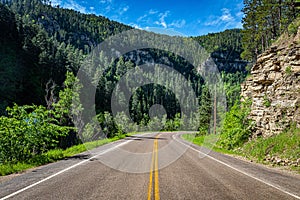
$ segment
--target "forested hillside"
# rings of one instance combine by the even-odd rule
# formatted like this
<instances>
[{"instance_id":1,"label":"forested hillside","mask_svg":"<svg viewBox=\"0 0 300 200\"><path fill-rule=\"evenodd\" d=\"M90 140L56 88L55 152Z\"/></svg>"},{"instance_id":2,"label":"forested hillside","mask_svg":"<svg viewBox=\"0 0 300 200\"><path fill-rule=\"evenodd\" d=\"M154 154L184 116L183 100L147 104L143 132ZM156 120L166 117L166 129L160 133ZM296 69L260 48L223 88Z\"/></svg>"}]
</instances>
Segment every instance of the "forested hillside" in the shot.
<instances>
[{"instance_id":1,"label":"forested hillside","mask_svg":"<svg viewBox=\"0 0 300 200\"><path fill-rule=\"evenodd\" d=\"M194 39L201 45L210 53L212 58L220 71L223 79L226 92L228 107L228 111L232 107L235 101L239 99L240 91L240 84L244 81L246 76L248 72L251 67L251 64L241 58L241 54L244 50L241 43L242 37L242 29L233 29L231 30L226 30L222 32L218 33L211 33L207 35L195 37Z\"/></svg>"},{"instance_id":2,"label":"forested hillside","mask_svg":"<svg viewBox=\"0 0 300 200\"><path fill-rule=\"evenodd\" d=\"M245 15L243 19L243 34L242 45L244 49L242 57L250 61L256 61L258 55L265 51L277 38L287 30L289 25L297 16L299 13L300 0L264 0L260 1L252 0L244 0L244 6L243 11Z\"/></svg>"},{"instance_id":3,"label":"forested hillside","mask_svg":"<svg viewBox=\"0 0 300 200\"><path fill-rule=\"evenodd\" d=\"M241 54L243 51L241 40L242 38L242 29L233 29L231 30L226 30L222 32L218 33L211 33L207 35L195 37L194 39L200 43L208 52L212 54L212 57L218 66L219 70L234 73L238 71L245 72L245 68L247 63L241 59Z\"/></svg>"},{"instance_id":4,"label":"forested hillside","mask_svg":"<svg viewBox=\"0 0 300 200\"><path fill-rule=\"evenodd\" d=\"M130 27L114 22L102 17L98 17L94 15L87 15L71 10L56 8L43 4L38 1L32 0L25 1L13 0L5 3L5 6L1 6L2 19L3 27L8 26L8 29L2 29L1 38L4 45L1 44L3 55L6 59L2 61L1 67L4 71L7 78L3 78L2 90L4 95L1 103L2 113L4 108L14 102L21 104L30 104L32 103L45 105L46 103L44 98L46 86L49 80L52 80L59 88L64 80L66 71L69 70L76 72L84 55L88 54L92 48L109 36L130 29ZM241 37L240 30L228 30L223 33L213 34L195 38L202 45L211 53L220 70L226 83L230 84L229 87L237 82L241 82L245 74L245 69L246 63L241 60L239 55L242 50L240 43ZM113 84L105 88L113 88L113 86L127 69L134 67L135 63L127 59L123 56L118 62L106 64L115 66L117 69L112 68L111 72L107 73L105 84ZM180 61L176 61L176 58L170 58L171 63L177 62L175 66L181 73L188 74L193 71L187 72L184 70L190 70L190 67L184 67L185 63ZM100 112L109 111L108 105L103 105L103 102L110 102L109 98L111 91L106 91L108 99L97 101L101 102L97 107ZM193 80L197 95L201 93L201 84L200 77ZM150 56L157 60L158 58L153 50ZM119 72L120 65L125 65L124 72ZM175 110L171 112L173 117L179 110ZM8 68L5 62L9 62L12 67ZM149 105L142 109L144 113ZM143 101L141 104L146 105Z\"/></svg>"},{"instance_id":5,"label":"forested hillside","mask_svg":"<svg viewBox=\"0 0 300 200\"><path fill-rule=\"evenodd\" d=\"M1 55L3 59L1 59L0 68L2 72L1 79L1 93L6 95L1 95L0 107L2 114L6 106L10 105L14 102L20 104L46 104L44 97L47 81L52 80L60 87L65 78L66 71L69 70L76 72L84 55L88 53L93 47L110 35L115 34L131 28L103 17L98 17L94 15L83 15L76 11L52 7L44 4L37 0L29 0L25 1L19 0L12 0L0 5L1 25Z\"/></svg>"},{"instance_id":6,"label":"forested hillside","mask_svg":"<svg viewBox=\"0 0 300 200\"><path fill-rule=\"evenodd\" d=\"M27 159L35 155L57 147L65 148L79 142L71 118L70 107L73 99L77 94L70 91L71 87L80 88L75 76L83 61L95 46L110 36L133 28L99 16L83 14L73 10L50 6L38 0L13 0L0 3L0 24L1 28L0 33L0 75L0 99L1 123L0 132L4 134L1 138L2 149L4 153L0 155L0 162L14 162ZM104 65L109 66L99 81L95 100L96 104L97 120L106 136L111 137L123 133L124 129L116 124L111 114L111 99L112 93L121 77L129 70L136 68L136 66L151 62L171 66L190 82L200 103L199 108L201 115L194 118L199 118L199 124L192 124L192 122L182 122L180 114L180 105L173 92L160 85L152 84L146 85L140 88L132 95L129 107L131 116L136 124L156 128L157 124L149 122L149 111L152 105L159 104L163 105L166 111L166 115L162 119L158 119L157 123L165 123L163 130L176 130L180 127L200 126L201 134L205 134L210 132L213 99L207 85L194 67L184 59L170 52L154 49L143 49L138 51L123 55L115 60L106 60ZM227 110L229 110L239 98L240 92L240 83L245 79L247 62L242 60L240 55L243 50L241 44L241 30L235 29L193 38L209 52L218 67L222 77L227 98ZM19 138L26 148L24 151L18 151L19 140L12 138ZM176 75L161 71L161 75L177 77ZM174 84L179 80L175 79L166 81L166 84ZM221 121L225 114L223 109L222 115L217 120ZM183 91L179 84L177 91ZM118 92L121 99L123 95L122 92ZM188 94L187 101L192 98ZM4 124L11 124L6 128ZM40 131L44 132L38 137ZM126 84L130 85L130 80ZM100 139L98 135L95 139Z\"/></svg>"}]
</instances>

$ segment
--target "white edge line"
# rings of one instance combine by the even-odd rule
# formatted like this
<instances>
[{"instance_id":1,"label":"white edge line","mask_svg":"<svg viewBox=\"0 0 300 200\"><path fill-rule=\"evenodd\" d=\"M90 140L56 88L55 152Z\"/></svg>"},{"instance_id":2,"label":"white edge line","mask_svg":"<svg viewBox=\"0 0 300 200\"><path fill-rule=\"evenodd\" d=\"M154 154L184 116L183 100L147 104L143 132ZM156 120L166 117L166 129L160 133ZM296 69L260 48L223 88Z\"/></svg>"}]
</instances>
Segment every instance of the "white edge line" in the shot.
<instances>
[{"instance_id":1,"label":"white edge line","mask_svg":"<svg viewBox=\"0 0 300 200\"><path fill-rule=\"evenodd\" d=\"M176 141L186 146L199 153L204 155L209 158L213 160L230 168L234 170L247 176L265 184L274 188L280 191L293 197L297 199L300 199L300 196L298 196L294 194L284 190L283 189L265 181L253 176L252 175L248 173L238 169L228 164L213 157L198 150L193 147L188 145L184 143L179 140L173 134L172 138ZM179 135L177 134L175 135L177 136Z\"/></svg>"},{"instance_id":2,"label":"white edge line","mask_svg":"<svg viewBox=\"0 0 300 200\"><path fill-rule=\"evenodd\" d=\"M133 140L129 140L124 142L106 150L102 151L98 154L86 160L80 162L67 168L56 173L41 180L26 187L8 195L0 199L0 200L4 200L12 197L33 187L42 183L48 180L65 172L69 170L85 163L89 161L94 158L104 154L113 150L128 143L132 141Z\"/></svg>"}]
</instances>

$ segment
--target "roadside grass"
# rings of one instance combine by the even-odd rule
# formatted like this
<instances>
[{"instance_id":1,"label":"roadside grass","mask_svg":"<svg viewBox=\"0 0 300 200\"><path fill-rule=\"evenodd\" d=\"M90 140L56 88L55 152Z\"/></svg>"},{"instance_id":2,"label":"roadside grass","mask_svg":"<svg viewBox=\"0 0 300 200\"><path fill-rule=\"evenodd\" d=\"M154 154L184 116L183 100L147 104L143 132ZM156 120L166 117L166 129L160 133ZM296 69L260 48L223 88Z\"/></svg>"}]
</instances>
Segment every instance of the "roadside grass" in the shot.
<instances>
[{"instance_id":1,"label":"roadside grass","mask_svg":"<svg viewBox=\"0 0 300 200\"><path fill-rule=\"evenodd\" d=\"M70 157L88 150L90 150L103 145L109 143L125 138L127 136L135 134L136 133L129 133L131 134L127 134L116 136L112 138L108 138L106 139L89 142L86 143L73 146L64 150L62 149L54 149L40 155L37 155L30 159L26 162L10 163L4 164L0 164L0 176L3 176L19 172L21 172L28 169L50 163Z\"/></svg>"},{"instance_id":2,"label":"roadside grass","mask_svg":"<svg viewBox=\"0 0 300 200\"><path fill-rule=\"evenodd\" d=\"M199 146L202 146L212 150L216 152L228 154L238 154L238 153L231 150L229 150L222 148L217 145L217 141L219 140L220 136L220 135L211 134L207 135L196 136L192 134L184 134L180 136L185 140L193 143Z\"/></svg>"},{"instance_id":3,"label":"roadside grass","mask_svg":"<svg viewBox=\"0 0 300 200\"><path fill-rule=\"evenodd\" d=\"M182 138L197 145L202 146L217 152L236 155L244 157L249 160L252 160L258 163L275 166L280 166L282 165L274 164L266 158L274 157L291 162L295 162L300 161L300 129L293 127L291 129L280 134L272 137L264 138L259 138L247 142L242 146L232 150L228 150L216 145L215 144L219 137L218 135L210 135L200 136L194 137L193 135L187 134L182 135ZM298 166L289 165L285 167L299 173L300 173L300 167L298 162Z\"/></svg>"},{"instance_id":4,"label":"roadside grass","mask_svg":"<svg viewBox=\"0 0 300 200\"><path fill-rule=\"evenodd\" d=\"M271 164L275 165L274 163L270 163L267 158L277 157L276 158L284 160L288 160L290 162L295 162L300 161L300 129L292 127L291 129L280 134L272 137L266 138L259 138L255 140L248 142L242 146L239 150L244 157L255 160L257 162L265 164ZM296 170L299 174L300 172L299 162L297 166L289 166L289 168Z\"/></svg>"}]
</instances>

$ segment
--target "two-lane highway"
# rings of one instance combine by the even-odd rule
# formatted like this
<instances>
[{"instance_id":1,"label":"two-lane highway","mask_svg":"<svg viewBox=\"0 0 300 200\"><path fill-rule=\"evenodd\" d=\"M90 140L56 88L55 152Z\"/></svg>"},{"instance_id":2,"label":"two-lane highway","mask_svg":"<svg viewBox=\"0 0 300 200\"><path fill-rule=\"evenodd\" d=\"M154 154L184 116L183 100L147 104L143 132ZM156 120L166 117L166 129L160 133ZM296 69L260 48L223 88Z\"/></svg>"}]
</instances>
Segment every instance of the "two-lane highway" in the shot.
<instances>
[{"instance_id":1,"label":"two-lane highway","mask_svg":"<svg viewBox=\"0 0 300 200\"><path fill-rule=\"evenodd\" d=\"M106 199L135 199L140 200L145 199L165 199L169 200L178 199L300 199L300 176L264 167L224 155L212 152L205 157L201 148L183 141L180 137L180 133L153 133L134 136L109 144L105 145L86 153L55 163L43 166L5 181L0 181L0 199Z\"/></svg>"}]
</instances>

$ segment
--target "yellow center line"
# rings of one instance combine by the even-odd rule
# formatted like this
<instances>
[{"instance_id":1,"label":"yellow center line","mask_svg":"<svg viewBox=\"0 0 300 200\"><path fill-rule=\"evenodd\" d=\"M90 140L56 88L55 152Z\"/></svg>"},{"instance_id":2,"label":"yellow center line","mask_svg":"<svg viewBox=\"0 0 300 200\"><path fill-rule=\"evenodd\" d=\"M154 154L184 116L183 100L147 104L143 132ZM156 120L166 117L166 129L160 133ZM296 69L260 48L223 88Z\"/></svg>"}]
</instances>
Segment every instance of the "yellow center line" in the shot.
<instances>
[{"instance_id":1,"label":"yellow center line","mask_svg":"<svg viewBox=\"0 0 300 200\"><path fill-rule=\"evenodd\" d=\"M155 189L154 187L155 191L154 194L155 200L159 200L160 198L159 189L159 185L158 170L158 141L157 139L155 140L156 144L156 149L155 154L156 152L155 167ZM157 137L158 139L159 134Z\"/></svg>"},{"instance_id":2,"label":"yellow center line","mask_svg":"<svg viewBox=\"0 0 300 200\"><path fill-rule=\"evenodd\" d=\"M153 181L153 167L154 169L154 198L155 200L159 200L160 199L159 188L158 168L158 141L159 135L157 135L155 140L154 141L153 149L152 154L152 158L150 172L149 178L148 195L148 200L151 200L152 189Z\"/></svg>"},{"instance_id":3,"label":"yellow center line","mask_svg":"<svg viewBox=\"0 0 300 200\"><path fill-rule=\"evenodd\" d=\"M148 191L148 200L151 200L152 187L153 177L152 179L153 175L153 166L155 154L153 153L155 150L155 146L154 144L152 154L152 158L150 172L149 182Z\"/></svg>"}]
</instances>

